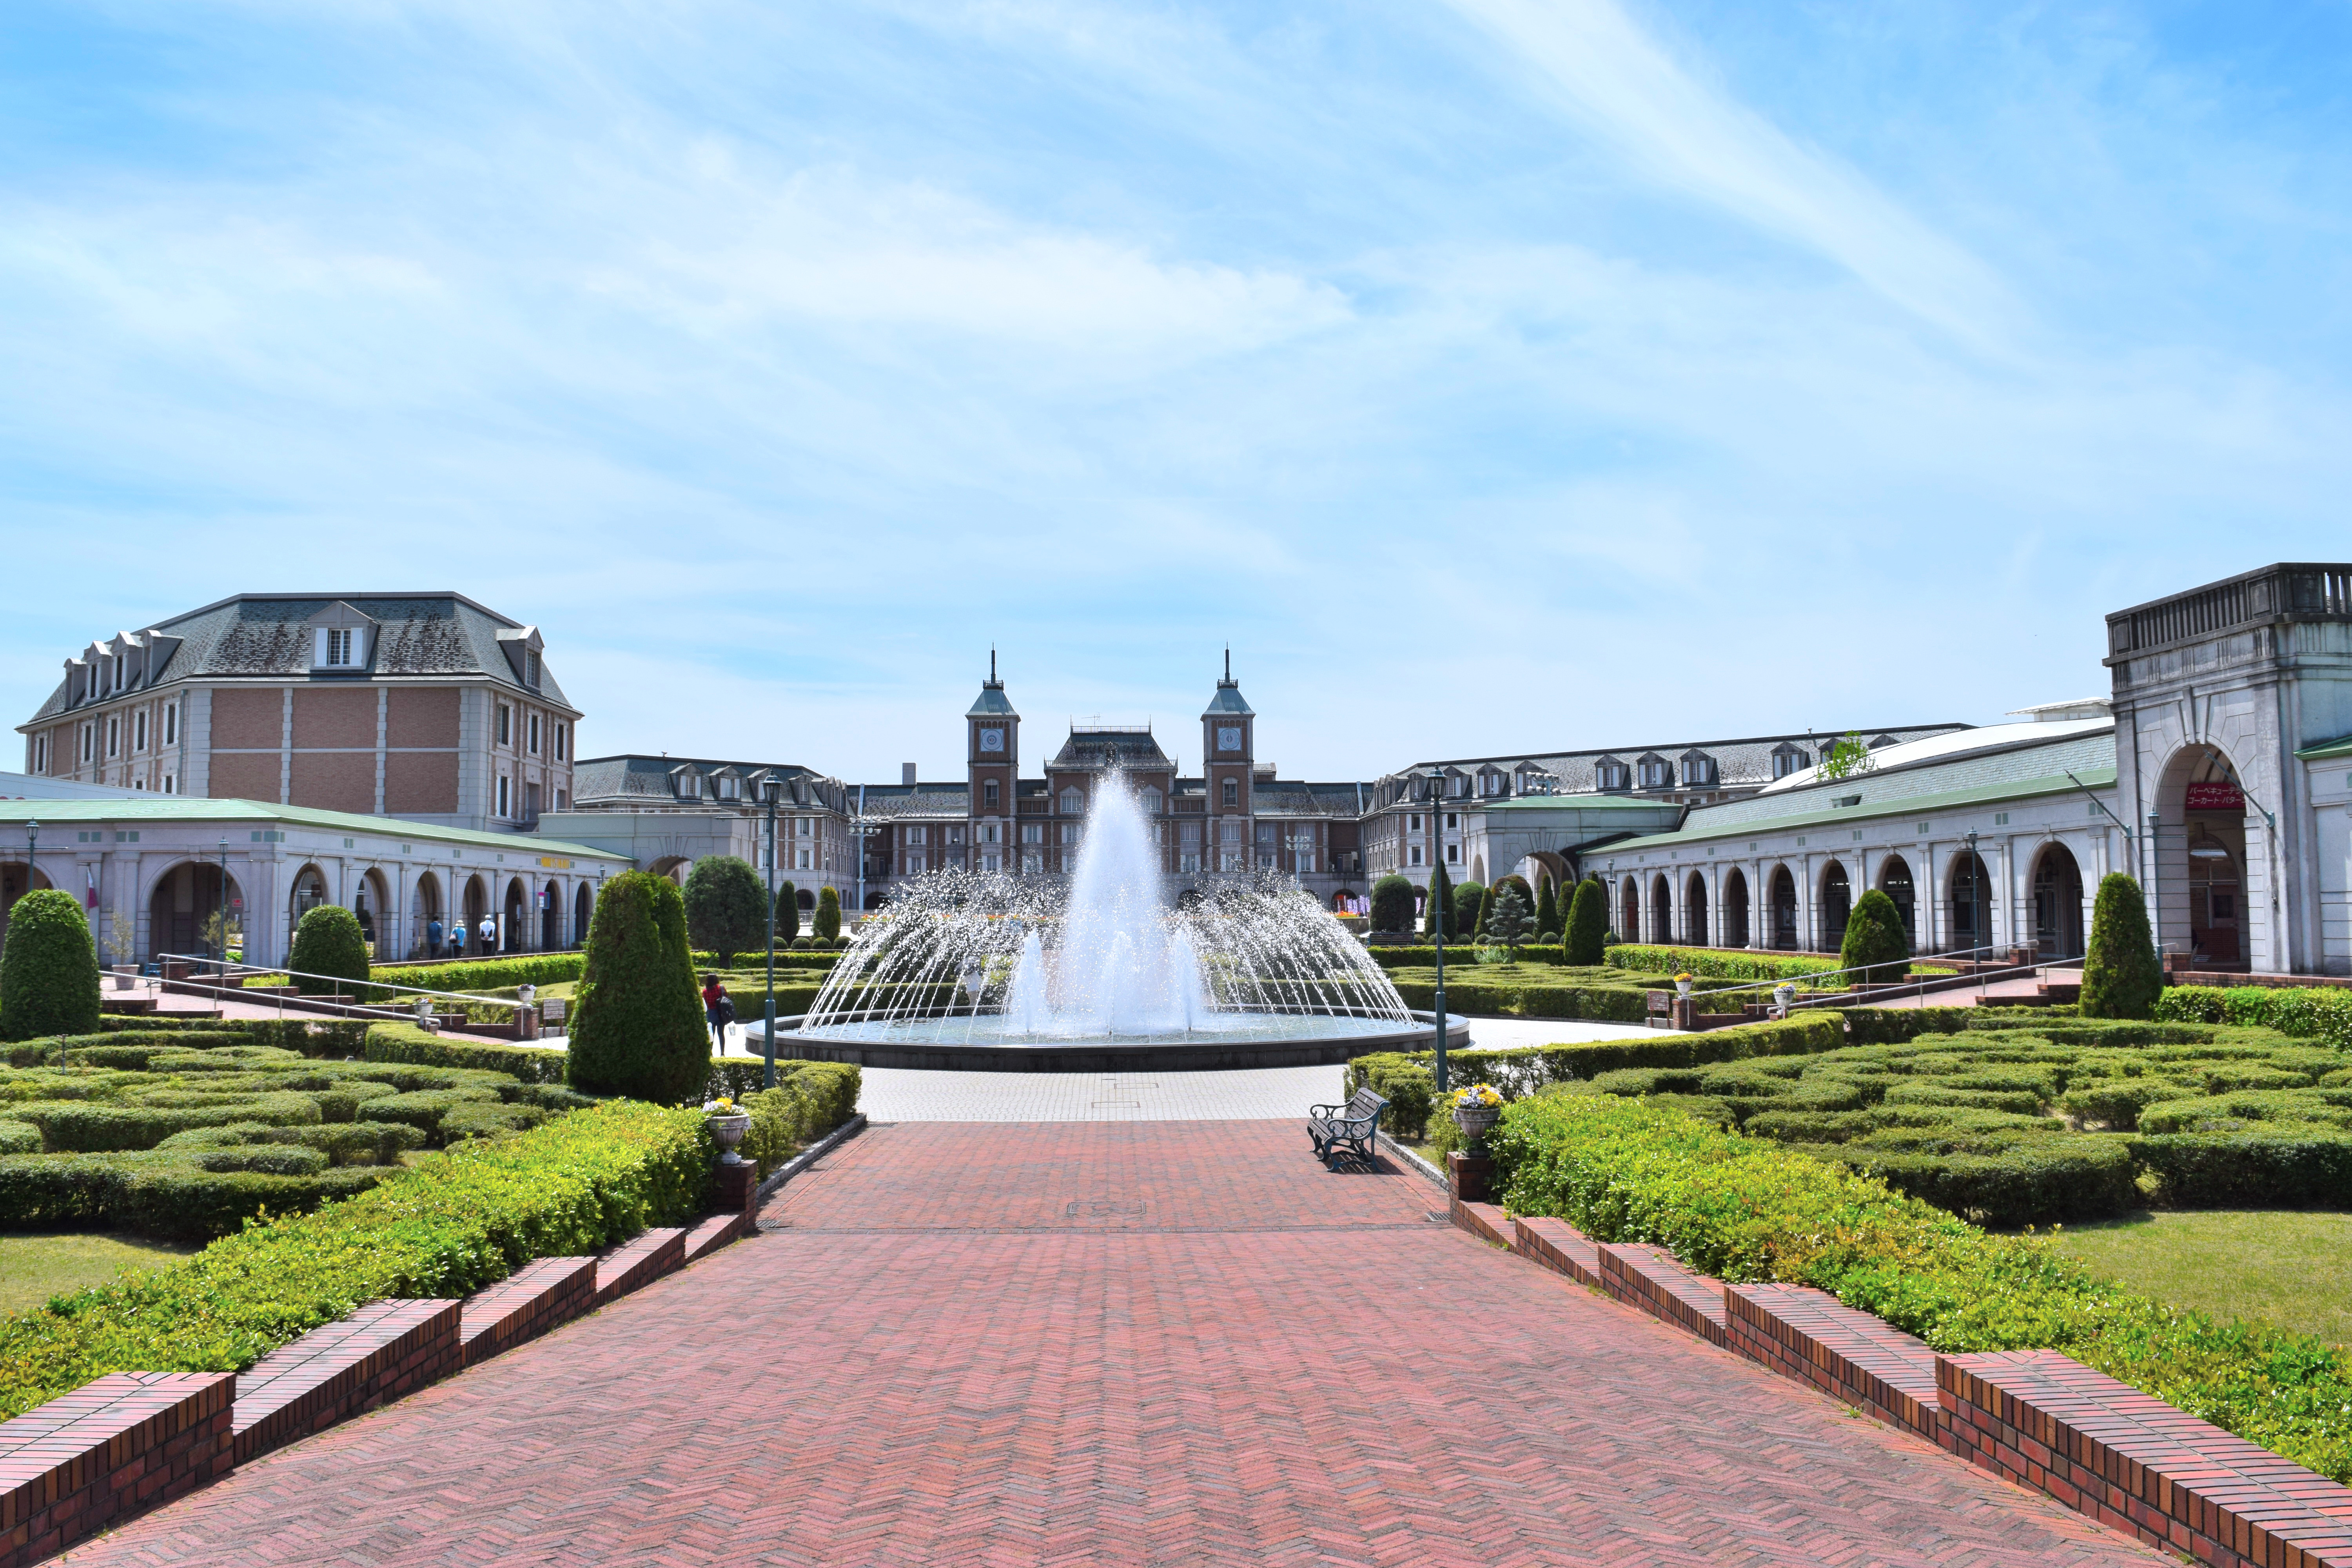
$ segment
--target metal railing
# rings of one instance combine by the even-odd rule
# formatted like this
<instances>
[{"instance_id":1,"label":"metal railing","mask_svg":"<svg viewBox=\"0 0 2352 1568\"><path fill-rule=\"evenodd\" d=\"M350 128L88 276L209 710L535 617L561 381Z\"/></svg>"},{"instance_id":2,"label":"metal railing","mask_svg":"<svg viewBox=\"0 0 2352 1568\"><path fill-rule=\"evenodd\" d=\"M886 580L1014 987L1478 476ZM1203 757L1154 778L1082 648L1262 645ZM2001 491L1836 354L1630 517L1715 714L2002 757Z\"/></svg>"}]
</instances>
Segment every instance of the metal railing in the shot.
<instances>
[{"instance_id":1,"label":"metal railing","mask_svg":"<svg viewBox=\"0 0 2352 1568\"><path fill-rule=\"evenodd\" d=\"M255 975L276 975L327 982L339 989L322 998L289 987L271 987L281 1018L290 999L299 1009L325 1008L340 1014L398 1021L416 1016L413 1000L407 1004L378 1002L356 994L348 1003L339 1000L343 987L400 994L411 998L436 998L473 1005L507 1008L517 1016L534 1009L538 1004L376 981L299 972L284 966L267 966L233 963L209 955L157 953L158 965L175 962L202 966L220 983L208 984L191 976L160 976L158 984L222 997L232 997L259 1004L264 999L240 983ZM291 999L285 993L297 991Z\"/></svg>"},{"instance_id":2,"label":"metal railing","mask_svg":"<svg viewBox=\"0 0 2352 1568\"><path fill-rule=\"evenodd\" d=\"M1995 980L2083 963L2083 956L2033 960L2023 964L1989 965L1977 961L1975 954L2013 952L2016 944L1988 944L1906 958L1906 980L1887 984L1870 984L1866 993L1848 988L1774 1005L1780 1017L1798 1008L1849 1005L1906 994L1927 995L1927 991L1986 986ZM1782 985L1798 987L1844 975L1862 974L1888 965L1870 964L1816 971L1769 980L1737 982L1702 991L1695 986L1689 999L1695 1002L1704 996L1776 990ZM1907 977L1910 963L1940 959L1970 963L1972 973Z\"/></svg>"}]
</instances>

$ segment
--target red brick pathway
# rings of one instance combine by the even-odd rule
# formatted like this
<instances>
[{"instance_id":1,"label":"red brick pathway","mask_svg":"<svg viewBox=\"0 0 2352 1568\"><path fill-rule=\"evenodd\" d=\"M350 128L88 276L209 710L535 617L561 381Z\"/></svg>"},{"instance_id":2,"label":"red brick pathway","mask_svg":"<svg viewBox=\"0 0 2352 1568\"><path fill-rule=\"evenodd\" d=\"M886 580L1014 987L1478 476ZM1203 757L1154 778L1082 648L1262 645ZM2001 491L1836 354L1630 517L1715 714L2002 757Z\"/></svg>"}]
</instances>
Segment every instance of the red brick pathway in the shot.
<instances>
[{"instance_id":1,"label":"red brick pathway","mask_svg":"<svg viewBox=\"0 0 2352 1568\"><path fill-rule=\"evenodd\" d=\"M762 1234L423 1394L278 1453L64 1560L90 1563L1271 1564L1437 1568L1545 1563L2159 1563L2068 1511L1428 1217L1436 1191L1402 1173L1323 1173L1297 1129L1276 1122L880 1126L851 1142L767 1210Z\"/></svg>"}]
</instances>

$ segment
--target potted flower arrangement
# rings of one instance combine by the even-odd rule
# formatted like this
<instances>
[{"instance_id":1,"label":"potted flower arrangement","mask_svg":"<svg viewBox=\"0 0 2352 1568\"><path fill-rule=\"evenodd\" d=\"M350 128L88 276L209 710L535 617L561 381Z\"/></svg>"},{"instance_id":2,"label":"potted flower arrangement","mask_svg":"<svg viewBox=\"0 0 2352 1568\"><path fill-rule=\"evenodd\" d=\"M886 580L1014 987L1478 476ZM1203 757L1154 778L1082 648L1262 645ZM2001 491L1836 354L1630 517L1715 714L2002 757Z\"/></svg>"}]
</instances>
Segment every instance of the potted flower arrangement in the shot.
<instances>
[{"instance_id":1,"label":"potted flower arrangement","mask_svg":"<svg viewBox=\"0 0 2352 1568\"><path fill-rule=\"evenodd\" d=\"M1474 1151L1482 1147L1486 1137L1499 1119L1504 1100L1498 1090L1489 1085L1481 1083L1455 1091L1450 1098L1453 1119Z\"/></svg>"},{"instance_id":2,"label":"potted flower arrangement","mask_svg":"<svg viewBox=\"0 0 2352 1568\"><path fill-rule=\"evenodd\" d=\"M1789 1016L1797 990L1796 984L1784 981L1775 985L1773 991L1780 1016L1785 1017Z\"/></svg>"},{"instance_id":3,"label":"potted flower arrangement","mask_svg":"<svg viewBox=\"0 0 2352 1568\"><path fill-rule=\"evenodd\" d=\"M740 1164L745 1163L735 1151L751 1125L751 1116L732 1098L724 1096L705 1102L703 1110L709 1130L723 1150L720 1163L726 1164Z\"/></svg>"},{"instance_id":4,"label":"potted flower arrangement","mask_svg":"<svg viewBox=\"0 0 2352 1568\"><path fill-rule=\"evenodd\" d=\"M1696 978L1691 973L1685 972L1674 975L1674 981L1680 997L1686 999L1691 996Z\"/></svg>"}]
</instances>

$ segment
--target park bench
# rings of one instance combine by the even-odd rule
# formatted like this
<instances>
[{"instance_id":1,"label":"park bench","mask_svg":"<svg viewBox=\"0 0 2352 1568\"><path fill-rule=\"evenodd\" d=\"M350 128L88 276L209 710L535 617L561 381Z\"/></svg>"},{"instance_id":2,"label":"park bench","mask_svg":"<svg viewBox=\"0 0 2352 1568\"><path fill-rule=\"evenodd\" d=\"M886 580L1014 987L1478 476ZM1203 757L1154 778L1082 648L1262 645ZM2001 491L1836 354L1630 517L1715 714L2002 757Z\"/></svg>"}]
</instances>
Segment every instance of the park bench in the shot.
<instances>
[{"instance_id":1,"label":"park bench","mask_svg":"<svg viewBox=\"0 0 2352 1568\"><path fill-rule=\"evenodd\" d=\"M1343 1148L1369 1163L1372 1160L1375 1133L1381 1114L1390 1103L1368 1087L1359 1089L1345 1105L1318 1105L1311 1107L1308 1119L1310 1137L1317 1155L1328 1165L1337 1151Z\"/></svg>"}]
</instances>

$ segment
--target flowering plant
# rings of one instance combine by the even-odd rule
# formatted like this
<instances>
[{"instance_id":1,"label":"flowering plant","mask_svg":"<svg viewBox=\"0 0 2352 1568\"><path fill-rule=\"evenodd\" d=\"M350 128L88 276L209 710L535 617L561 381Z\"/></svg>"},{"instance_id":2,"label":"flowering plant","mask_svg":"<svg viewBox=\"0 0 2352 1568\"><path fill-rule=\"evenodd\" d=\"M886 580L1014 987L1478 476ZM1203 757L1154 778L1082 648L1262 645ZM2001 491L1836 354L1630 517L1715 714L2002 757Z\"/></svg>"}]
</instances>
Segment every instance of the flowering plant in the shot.
<instances>
[{"instance_id":1,"label":"flowering plant","mask_svg":"<svg viewBox=\"0 0 2352 1568\"><path fill-rule=\"evenodd\" d=\"M743 1113L742 1110L731 1097L720 1097L705 1102L702 1110L705 1116L732 1116Z\"/></svg>"},{"instance_id":2,"label":"flowering plant","mask_svg":"<svg viewBox=\"0 0 2352 1568\"><path fill-rule=\"evenodd\" d=\"M1679 984L1685 984L1693 982L1696 977L1688 972L1685 972L1675 974L1674 979Z\"/></svg>"},{"instance_id":3,"label":"flowering plant","mask_svg":"<svg viewBox=\"0 0 2352 1568\"><path fill-rule=\"evenodd\" d=\"M1451 1103L1456 1108L1500 1107L1504 1102L1502 1095L1493 1086L1482 1083L1465 1088L1454 1092Z\"/></svg>"}]
</instances>

